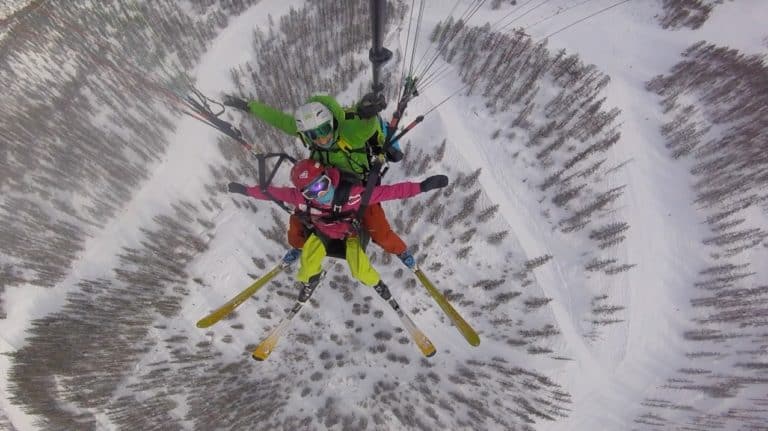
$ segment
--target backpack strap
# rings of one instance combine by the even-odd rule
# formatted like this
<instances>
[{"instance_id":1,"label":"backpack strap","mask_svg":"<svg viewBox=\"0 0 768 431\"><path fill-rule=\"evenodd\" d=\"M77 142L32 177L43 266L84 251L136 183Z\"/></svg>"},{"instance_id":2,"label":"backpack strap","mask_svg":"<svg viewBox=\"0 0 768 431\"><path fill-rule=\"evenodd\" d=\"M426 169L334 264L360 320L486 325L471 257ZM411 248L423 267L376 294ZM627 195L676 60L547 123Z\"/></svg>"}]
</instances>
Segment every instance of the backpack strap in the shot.
<instances>
[{"instance_id":1,"label":"backpack strap","mask_svg":"<svg viewBox=\"0 0 768 431\"><path fill-rule=\"evenodd\" d=\"M346 180L342 179L334 192L334 197L332 203L332 215L336 216L340 215L343 207L348 201L351 188L353 184Z\"/></svg>"},{"instance_id":2,"label":"backpack strap","mask_svg":"<svg viewBox=\"0 0 768 431\"><path fill-rule=\"evenodd\" d=\"M384 164L382 161L383 157L376 157L371 164L371 168L366 179L365 188L361 198L361 202L356 214L356 220L362 220L364 214L367 208L374 189L376 186L380 184L382 172L382 167Z\"/></svg>"},{"instance_id":3,"label":"backpack strap","mask_svg":"<svg viewBox=\"0 0 768 431\"><path fill-rule=\"evenodd\" d=\"M318 217L324 222L330 223L343 220L351 220L357 230L356 217L356 211L352 210L342 211L344 205L348 202L350 193L352 187L360 182L357 178L350 174L342 173L341 179L334 192L334 197L331 206L331 213ZM327 208L322 208L313 204L311 200L304 199L308 215L311 208L327 212Z\"/></svg>"}]
</instances>

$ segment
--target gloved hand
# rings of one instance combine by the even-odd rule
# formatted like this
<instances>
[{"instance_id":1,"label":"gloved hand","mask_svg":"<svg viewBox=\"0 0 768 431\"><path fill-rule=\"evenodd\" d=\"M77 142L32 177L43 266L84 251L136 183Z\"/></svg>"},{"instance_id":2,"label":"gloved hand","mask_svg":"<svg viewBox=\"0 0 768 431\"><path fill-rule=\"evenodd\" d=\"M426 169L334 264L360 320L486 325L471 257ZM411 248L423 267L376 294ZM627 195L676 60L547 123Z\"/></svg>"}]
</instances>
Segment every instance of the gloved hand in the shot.
<instances>
[{"instance_id":1,"label":"gloved hand","mask_svg":"<svg viewBox=\"0 0 768 431\"><path fill-rule=\"evenodd\" d=\"M424 192L444 187L448 185L448 177L445 175L435 175L429 177L421 182L420 187L421 192Z\"/></svg>"},{"instance_id":2,"label":"gloved hand","mask_svg":"<svg viewBox=\"0 0 768 431\"><path fill-rule=\"evenodd\" d=\"M245 185L238 183L234 182L230 182L227 187L228 192L232 193L236 193L240 194L247 195L247 188Z\"/></svg>"},{"instance_id":3,"label":"gloved hand","mask_svg":"<svg viewBox=\"0 0 768 431\"><path fill-rule=\"evenodd\" d=\"M248 106L248 102L243 99L233 95L225 95L223 99L223 104L246 112L249 112Z\"/></svg>"},{"instance_id":4,"label":"gloved hand","mask_svg":"<svg viewBox=\"0 0 768 431\"><path fill-rule=\"evenodd\" d=\"M382 93L368 93L361 99L357 106L357 112L360 117L364 119L372 118L385 109L387 105L386 101Z\"/></svg>"},{"instance_id":5,"label":"gloved hand","mask_svg":"<svg viewBox=\"0 0 768 431\"><path fill-rule=\"evenodd\" d=\"M386 151L386 157L388 161L395 163L399 162L405 157L400 147L398 139L393 139L390 143L389 147ZM389 136L390 134L389 126L384 120L380 119L380 124L385 136Z\"/></svg>"},{"instance_id":6,"label":"gloved hand","mask_svg":"<svg viewBox=\"0 0 768 431\"><path fill-rule=\"evenodd\" d=\"M386 152L386 159L394 163L400 162L403 159L404 155L402 151L394 146L390 146L390 147Z\"/></svg>"}]
</instances>

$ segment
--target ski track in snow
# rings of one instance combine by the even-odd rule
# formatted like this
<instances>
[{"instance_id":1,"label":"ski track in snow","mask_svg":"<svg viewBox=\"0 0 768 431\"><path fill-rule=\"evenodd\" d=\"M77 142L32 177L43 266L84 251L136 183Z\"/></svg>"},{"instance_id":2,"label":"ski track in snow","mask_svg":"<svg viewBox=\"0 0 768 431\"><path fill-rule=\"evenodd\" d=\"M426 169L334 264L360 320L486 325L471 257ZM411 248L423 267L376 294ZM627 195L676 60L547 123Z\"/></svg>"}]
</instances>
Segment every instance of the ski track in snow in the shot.
<instances>
[{"instance_id":1,"label":"ski track in snow","mask_svg":"<svg viewBox=\"0 0 768 431\"><path fill-rule=\"evenodd\" d=\"M551 226L538 212L539 207L533 196L524 196L527 188L515 174L509 171L514 167L503 163L510 158L489 139L490 131L484 125L487 115L486 111L468 112L467 106L482 106L482 100L476 96L465 98L458 96L436 111L446 128L450 144L465 158L469 171L481 167L483 171L479 180L490 200L500 206L499 212L509 225L528 258L532 258L549 253L555 258L533 271L537 282L547 296L554 299L549 305L567 346L566 350L557 353L575 358L555 374L555 381L564 384L574 397L574 404L577 405L584 400L595 400L601 390L610 393L616 393L619 384L608 371L614 369L626 352L624 347L610 351L608 356L598 355L585 341L582 328L578 320L581 313L574 304L574 295L581 295L576 286L570 286L566 272L558 259L567 253L559 253L559 241L551 231ZM424 95L436 103L453 93L461 84L458 80L449 85L445 83L431 87ZM469 125L462 129L453 124ZM598 420L604 426L606 421Z\"/></svg>"},{"instance_id":2,"label":"ski track in snow","mask_svg":"<svg viewBox=\"0 0 768 431\"><path fill-rule=\"evenodd\" d=\"M566 420L536 424L543 429L622 429L631 421L644 398L650 397L675 369L674 363L684 364L684 346L680 344L682 328L688 323L687 313L693 279L703 263L705 251L699 242L708 232L692 204L694 197L686 164L671 159L659 131L662 121L658 98L645 90L645 83L656 75L665 73L678 62L684 49L701 39L737 48L749 53L759 50L759 39L753 34L732 35L721 28L744 20L746 12L753 28L761 28L756 16L768 16L767 5L749 4L750 11L740 10L732 3L717 9L700 31L668 31L660 28L654 17L659 12L655 5L633 3L615 9L554 36L549 42L551 52L561 48L579 55L585 63L593 63L613 79L605 91L608 107L619 106L622 137L620 144L612 149L609 159L613 166L631 158L630 163L614 177L612 186L628 185L618 208L631 227L624 245L626 263L638 265L606 282L627 309L626 322L607 329L607 341L586 345L578 320L580 310L574 306L573 297L582 293L568 285L568 277L558 260L560 247L549 227L535 211L536 201L525 197L525 189L517 178L504 172L503 162L505 155L487 138L489 131L480 126L458 130L452 124L483 123L482 111L478 122L467 110L467 106L482 106L482 102L467 104L467 98L445 104L437 111L447 128L451 128L450 140L467 161L470 169L483 168L480 181L490 200L497 203L529 259L549 252L555 258L533 271L539 285L554 300L550 304L563 336L576 361L557 372L556 381L566 386L573 396L573 412ZM588 12L578 8L530 30L535 40L560 29ZM431 87L427 95L436 102L451 94L455 88L440 86L441 93ZM496 20L488 15L473 20L476 25ZM539 15L547 16L553 13L554 5Z\"/></svg>"},{"instance_id":3,"label":"ski track in snow","mask_svg":"<svg viewBox=\"0 0 768 431\"><path fill-rule=\"evenodd\" d=\"M496 150L483 145L483 137L488 135L487 130L478 127L473 130L465 130L453 129L450 136L453 148L458 151L467 162L467 169L473 170L479 167L483 168L479 181L492 202L500 205L500 213L509 225L529 258L539 256L551 251L549 237L535 221L541 218L536 214L532 213L529 202L516 193L516 189L520 185L511 183L503 177L504 165L497 162L504 159ZM567 281L555 260L535 270L536 278L541 288L550 296L556 297L557 301L553 301L554 313L566 337L571 343L577 357L583 361L590 371L596 371L594 360L583 344L569 312L571 301ZM445 125L466 123L465 101L458 99L452 103L443 104L439 112L440 118ZM434 99L440 100L452 93L450 88L440 88L441 94ZM436 96L439 88L430 88L430 96ZM552 270L542 269L548 267Z\"/></svg>"},{"instance_id":4,"label":"ski track in snow","mask_svg":"<svg viewBox=\"0 0 768 431\"><path fill-rule=\"evenodd\" d=\"M659 132L662 121L658 98L645 90L645 83L656 75L665 73L678 62L683 49L702 39L751 52L755 50L755 36L744 32L739 36L721 30L738 22L750 21L746 28L761 28L756 16L768 16L766 4L744 2L752 11L741 10L732 2L717 7L708 22L698 31L685 30L671 31L660 29L654 17L658 12L655 5L637 3L627 4L554 36L549 42L551 49L562 48L579 54L586 63L593 63L613 79L605 91L608 105L621 108L622 138L620 144L612 149L612 164L632 159L621 174L628 188L622 198L623 216L631 226L625 244L628 263L638 265L627 273L627 285L612 288L628 290L626 346L613 364L602 372L596 380L570 369L568 386L574 396L574 410L566 420L543 424L542 429L625 429L633 418L643 399L651 396L670 374L685 363L681 331L689 323L688 301L693 291L692 282L703 261L705 251L700 242L708 232L692 204L694 195L690 187L691 178L685 164L671 159ZM563 17L550 22L547 28L531 29L533 37L548 34L567 25L572 17Z\"/></svg>"},{"instance_id":5,"label":"ski track in snow","mask_svg":"<svg viewBox=\"0 0 768 431\"><path fill-rule=\"evenodd\" d=\"M558 374L556 381L562 384L565 376L578 376L578 382L566 386L577 402L579 392L584 391L594 398L595 387L614 392L617 382L612 382L612 376L606 371L615 368L617 360L622 358L624 352L617 352L613 358L597 356L586 343L577 319L580 313L573 304L573 295L579 295L580 291L574 291L558 261L558 245L549 232L549 224L539 225L544 218L532 211L536 206L535 200L525 198L515 191L521 184L513 184L505 177L503 165L498 163L505 158L496 149L483 145L483 136L488 136L488 131L479 127L475 130L453 130L451 136L452 145L467 161L467 166L471 171L481 166L484 170L479 179L490 200L500 206L500 213L509 226L529 259L549 253L555 258L534 270L537 283L547 296L553 298L549 305L567 345L567 351L556 352L561 355L570 356L575 360L564 367ZM466 115L463 111L465 106L461 101L442 105L439 114L445 124L460 124ZM452 92L449 88L435 100L441 100ZM430 88L430 95L437 93L437 88ZM474 146L464 145L469 142L474 142Z\"/></svg>"}]
</instances>

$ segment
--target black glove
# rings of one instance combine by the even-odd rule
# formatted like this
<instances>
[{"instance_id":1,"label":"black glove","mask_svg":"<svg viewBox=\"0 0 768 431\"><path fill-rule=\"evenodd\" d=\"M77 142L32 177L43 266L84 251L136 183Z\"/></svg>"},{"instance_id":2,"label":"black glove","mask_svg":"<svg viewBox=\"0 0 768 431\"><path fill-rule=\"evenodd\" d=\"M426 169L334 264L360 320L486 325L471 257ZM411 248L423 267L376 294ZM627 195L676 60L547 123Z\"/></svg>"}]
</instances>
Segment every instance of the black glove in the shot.
<instances>
[{"instance_id":1,"label":"black glove","mask_svg":"<svg viewBox=\"0 0 768 431\"><path fill-rule=\"evenodd\" d=\"M225 95L223 100L223 104L249 113L248 102L241 98L231 95Z\"/></svg>"},{"instance_id":2,"label":"black glove","mask_svg":"<svg viewBox=\"0 0 768 431\"><path fill-rule=\"evenodd\" d=\"M364 119L372 118L385 109L387 105L386 101L382 93L368 93L361 99L357 106L357 112L360 117Z\"/></svg>"},{"instance_id":3,"label":"black glove","mask_svg":"<svg viewBox=\"0 0 768 431\"><path fill-rule=\"evenodd\" d=\"M230 182L227 187L228 192L232 193L236 193L240 194L247 195L247 188L245 185L238 183L234 182Z\"/></svg>"},{"instance_id":4,"label":"black glove","mask_svg":"<svg viewBox=\"0 0 768 431\"><path fill-rule=\"evenodd\" d=\"M400 162L403 159L404 155L402 151L397 148L393 147L390 147L386 152L386 159L394 163Z\"/></svg>"},{"instance_id":5,"label":"black glove","mask_svg":"<svg viewBox=\"0 0 768 431\"><path fill-rule=\"evenodd\" d=\"M445 175L435 175L423 180L420 184L420 191L423 192L429 191L435 189L444 187L448 185L448 177Z\"/></svg>"}]
</instances>

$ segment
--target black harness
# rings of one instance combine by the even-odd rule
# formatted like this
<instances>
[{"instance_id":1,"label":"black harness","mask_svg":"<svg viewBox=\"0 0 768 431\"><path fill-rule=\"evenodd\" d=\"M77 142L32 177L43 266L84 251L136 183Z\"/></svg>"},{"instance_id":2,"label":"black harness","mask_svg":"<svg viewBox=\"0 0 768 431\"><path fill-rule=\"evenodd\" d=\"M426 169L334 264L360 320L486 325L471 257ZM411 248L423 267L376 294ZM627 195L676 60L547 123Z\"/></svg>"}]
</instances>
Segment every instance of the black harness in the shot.
<instances>
[{"instance_id":1,"label":"black harness","mask_svg":"<svg viewBox=\"0 0 768 431\"><path fill-rule=\"evenodd\" d=\"M350 174L339 171L341 172L341 178L334 191L334 196L331 205L331 213L317 217L321 221L325 223L331 223L341 221L348 221L353 222L356 217L356 211L352 210L342 211L344 206L349 200L350 191L353 186L361 183L356 177ZM312 216L310 212L313 208L319 211L327 212L327 208L321 207L313 204L313 201L305 198L306 212L308 216Z\"/></svg>"},{"instance_id":2,"label":"black harness","mask_svg":"<svg viewBox=\"0 0 768 431\"><path fill-rule=\"evenodd\" d=\"M330 213L317 217L322 222L326 223L343 222L350 222L354 230L349 234L354 234L358 236L362 247L366 248L370 238L366 230L361 228L358 211L354 210L343 211L343 207L349 200L350 191L353 186L360 184L359 179L351 174L342 172L341 180L335 189ZM311 223L311 211L313 208L327 213L327 208L317 206L313 204L311 200L305 199L306 210L302 211L297 208L296 213L303 220L308 231L317 236L324 245L328 256L340 258L345 258L345 241L343 240L329 238L314 227Z\"/></svg>"}]
</instances>

